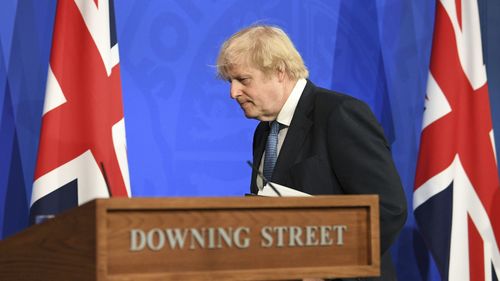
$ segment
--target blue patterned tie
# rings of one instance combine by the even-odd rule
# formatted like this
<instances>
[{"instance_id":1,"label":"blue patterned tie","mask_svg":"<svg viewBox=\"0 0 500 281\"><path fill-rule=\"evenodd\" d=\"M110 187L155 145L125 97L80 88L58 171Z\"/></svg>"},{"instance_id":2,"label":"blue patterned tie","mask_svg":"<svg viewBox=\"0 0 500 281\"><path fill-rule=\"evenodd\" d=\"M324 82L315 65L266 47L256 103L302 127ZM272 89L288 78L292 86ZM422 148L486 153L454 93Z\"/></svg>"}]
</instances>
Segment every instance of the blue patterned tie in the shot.
<instances>
[{"instance_id":1,"label":"blue patterned tie","mask_svg":"<svg viewBox=\"0 0 500 281\"><path fill-rule=\"evenodd\" d=\"M267 141L263 168L263 172L265 179L269 181L271 180L274 169L277 159L278 137L280 124L276 121L272 121L270 131Z\"/></svg>"}]
</instances>

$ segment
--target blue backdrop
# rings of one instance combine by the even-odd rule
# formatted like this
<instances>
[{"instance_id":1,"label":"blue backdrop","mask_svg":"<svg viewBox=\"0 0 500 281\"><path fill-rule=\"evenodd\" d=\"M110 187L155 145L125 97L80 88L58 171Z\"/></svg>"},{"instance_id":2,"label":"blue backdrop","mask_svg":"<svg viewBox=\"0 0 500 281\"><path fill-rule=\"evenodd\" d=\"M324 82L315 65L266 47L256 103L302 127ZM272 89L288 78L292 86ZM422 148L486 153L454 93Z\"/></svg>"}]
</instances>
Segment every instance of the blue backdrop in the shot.
<instances>
[{"instance_id":1,"label":"blue backdrop","mask_svg":"<svg viewBox=\"0 0 500 281\"><path fill-rule=\"evenodd\" d=\"M392 249L400 280L438 280L432 261L416 231L411 202L433 29L435 1L387 0L253 0L191 0L165 1L115 0L116 17L120 50L124 106L132 190L134 196L240 196L248 190L251 172L244 161L251 158L251 142L256 121L245 119L238 105L230 99L228 85L216 79L214 65L220 44L234 32L252 23L261 22L279 25L291 36L310 70L310 77L317 85L347 93L367 101L379 119L392 143L393 155L407 194L410 216L400 238ZM37 149L55 10L55 0L1 0L0 8L0 238L9 236L26 227ZM485 56L487 65L495 128L500 133L500 33L500 0L481 0L480 5Z\"/></svg>"}]
</instances>

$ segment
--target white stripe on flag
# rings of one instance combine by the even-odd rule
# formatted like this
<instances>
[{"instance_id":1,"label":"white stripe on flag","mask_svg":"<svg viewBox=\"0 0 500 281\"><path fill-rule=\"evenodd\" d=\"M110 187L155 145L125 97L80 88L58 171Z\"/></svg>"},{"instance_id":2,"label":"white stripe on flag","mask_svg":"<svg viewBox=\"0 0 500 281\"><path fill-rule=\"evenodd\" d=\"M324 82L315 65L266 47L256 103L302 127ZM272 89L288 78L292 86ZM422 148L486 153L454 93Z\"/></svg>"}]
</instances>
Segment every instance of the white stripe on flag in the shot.
<instances>
[{"instance_id":1,"label":"white stripe on flag","mask_svg":"<svg viewBox=\"0 0 500 281\"><path fill-rule=\"evenodd\" d=\"M49 65L47 81L45 101L44 102L43 112L42 116L53 109L67 102L67 101L63 93L59 83L56 78L54 74L50 65Z\"/></svg>"}]
</instances>

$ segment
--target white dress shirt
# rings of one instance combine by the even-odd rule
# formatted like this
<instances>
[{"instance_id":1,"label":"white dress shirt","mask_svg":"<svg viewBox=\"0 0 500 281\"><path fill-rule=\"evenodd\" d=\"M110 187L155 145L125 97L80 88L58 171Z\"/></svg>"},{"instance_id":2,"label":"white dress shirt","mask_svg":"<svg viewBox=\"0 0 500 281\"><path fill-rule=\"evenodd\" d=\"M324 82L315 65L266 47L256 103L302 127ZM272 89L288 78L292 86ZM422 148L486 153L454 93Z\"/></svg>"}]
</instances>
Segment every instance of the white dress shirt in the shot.
<instances>
[{"instance_id":1,"label":"white dress shirt","mask_svg":"<svg viewBox=\"0 0 500 281\"><path fill-rule=\"evenodd\" d=\"M292 91L279 113L276 119L280 124L280 130L278 136L278 150L277 148L278 157L285 138L287 134L288 128L290 125L295 111L300 98L305 87L307 83L306 79L301 78L297 81ZM261 178L257 176L256 181L257 187L261 190L263 187L263 182ZM266 152L264 151L259 167L259 169L262 173L263 169L263 164Z\"/></svg>"}]
</instances>

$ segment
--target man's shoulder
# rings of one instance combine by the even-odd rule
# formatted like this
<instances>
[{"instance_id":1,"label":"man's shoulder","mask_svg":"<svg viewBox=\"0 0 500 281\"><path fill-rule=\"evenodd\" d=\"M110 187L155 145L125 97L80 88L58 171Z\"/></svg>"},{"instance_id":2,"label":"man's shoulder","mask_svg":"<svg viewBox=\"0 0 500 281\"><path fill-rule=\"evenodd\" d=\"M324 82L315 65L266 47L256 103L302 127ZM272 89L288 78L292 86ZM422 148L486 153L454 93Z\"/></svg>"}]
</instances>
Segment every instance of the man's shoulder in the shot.
<instances>
[{"instance_id":1,"label":"man's shoulder","mask_svg":"<svg viewBox=\"0 0 500 281\"><path fill-rule=\"evenodd\" d=\"M317 101L324 102L329 102L342 103L346 101L355 101L353 102L360 101L360 100L348 94L333 90L332 90L317 86L314 84L309 80L308 79L308 83L306 87L306 91L308 90L315 98Z\"/></svg>"},{"instance_id":2,"label":"man's shoulder","mask_svg":"<svg viewBox=\"0 0 500 281\"><path fill-rule=\"evenodd\" d=\"M335 108L347 106L348 107L359 107L357 106L366 107L366 103L348 94L320 87L315 86L312 84L310 90L314 100L314 107L318 109L325 109L329 111Z\"/></svg>"}]
</instances>

